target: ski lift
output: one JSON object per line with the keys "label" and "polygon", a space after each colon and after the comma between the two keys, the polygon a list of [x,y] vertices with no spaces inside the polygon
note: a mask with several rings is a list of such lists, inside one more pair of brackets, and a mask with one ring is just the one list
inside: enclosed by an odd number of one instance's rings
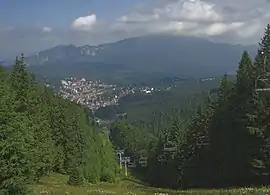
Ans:
{"label": "ski lift", "polygon": [[[266,91],[270,91],[270,73],[266,72],[267,73],[264,73],[258,76],[255,82],[255,91],[257,92]],[[260,83],[264,85],[264,87],[258,87],[258,83],[259,85]]]}
{"label": "ski lift", "polygon": [[[270,72],[267,72],[266,69],[266,60],[267,56],[264,56],[264,60],[263,62],[264,68],[264,72],[260,75],[259,75],[255,81],[255,91],[258,92],[266,91],[270,91]],[[258,85],[260,81],[261,85],[262,83],[264,87],[259,87]],[[262,50],[261,54],[264,55],[264,53]]]}
{"label": "ski lift", "polygon": [[124,155],[124,150],[116,150],[117,157],[118,159],[122,159],[122,155]]}
{"label": "ski lift", "polygon": [[147,165],[147,157],[145,157],[141,156],[139,159],[139,163],[142,167],[146,167]]}
{"label": "ski lift", "polygon": [[176,152],[174,152],[171,154],[171,158],[174,159],[176,155]]}
{"label": "ski lift", "polygon": [[147,157],[140,157],[139,162],[141,164],[147,162]]}
{"label": "ski lift", "polygon": [[125,162],[130,163],[130,157],[123,157],[122,160],[122,162]]}
{"label": "ski lift", "polygon": [[124,154],[124,150],[116,150],[116,153],[119,154]]}
{"label": "ski lift", "polygon": [[167,159],[165,155],[163,154],[158,156],[158,160],[159,162],[163,162],[167,161]]}
{"label": "ski lift", "polygon": [[197,140],[197,145],[202,146],[209,145],[210,139],[206,136],[201,136],[203,137],[198,137]]}
{"label": "ski lift", "polygon": [[143,163],[145,164],[141,164],[141,167],[147,167],[147,163]]}
{"label": "ski lift", "polygon": [[129,162],[127,166],[130,168],[136,168],[136,163],[134,162]]}
{"label": "ski lift", "polygon": [[174,142],[170,141],[168,141],[164,146],[163,151],[168,152],[176,152],[177,150],[176,144]]}

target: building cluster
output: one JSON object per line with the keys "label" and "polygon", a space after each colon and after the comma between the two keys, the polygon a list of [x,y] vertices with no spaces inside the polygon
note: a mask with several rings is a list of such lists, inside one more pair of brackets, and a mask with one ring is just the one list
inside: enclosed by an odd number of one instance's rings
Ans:
{"label": "building cluster", "polygon": [[205,78],[201,79],[201,82],[212,81],[216,79],[215,77],[207,77],[209,78]]}
{"label": "building cluster", "polygon": [[129,94],[134,93],[138,90],[147,94],[154,92],[154,88],[143,88],[139,89],[133,88],[119,88],[115,85],[108,85],[103,83],[99,80],[95,81],[87,80],[83,78],[78,79],[78,78],[71,77],[61,80],[60,90],[60,94],[65,98],[82,105],[86,106],[92,110],[96,110],[101,107],[105,107],[111,105],[117,105],[120,98]]}

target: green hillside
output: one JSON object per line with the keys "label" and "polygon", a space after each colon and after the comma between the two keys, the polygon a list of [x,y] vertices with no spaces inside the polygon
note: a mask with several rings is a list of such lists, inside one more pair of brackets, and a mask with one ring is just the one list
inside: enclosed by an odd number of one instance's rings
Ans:
{"label": "green hillside", "polygon": [[98,128],[90,121],[82,108],[54,94],[48,89],[42,85],[36,83],[32,75],[26,72],[26,68],[23,57],[16,58],[16,62],[12,69],[9,73],[5,72],[3,68],[0,68],[0,133],[0,174],[0,194],[20,195],[27,194],[27,185],[37,183],[41,177],[53,172],[69,175],[69,185],[80,185],[85,181],[94,183],[101,181],[112,182],[115,180],[118,170],[114,149],[106,137],[99,133]]}

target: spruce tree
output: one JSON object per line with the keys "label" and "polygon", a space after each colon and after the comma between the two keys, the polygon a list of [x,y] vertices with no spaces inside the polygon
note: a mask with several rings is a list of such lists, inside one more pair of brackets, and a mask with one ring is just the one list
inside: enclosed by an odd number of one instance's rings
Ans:
{"label": "spruce tree", "polygon": [[[261,92],[256,93],[259,98],[258,98],[253,101],[260,107],[253,115],[255,115],[256,121],[256,129],[259,129],[263,134],[265,142],[265,144],[263,148],[264,154],[264,162],[266,166],[266,172],[269,173],[270,169],[270,159],[269,161],[270,155],[270,129],[269,124],[270,108],[269,110],[270,104],[270,96],[268,92],[267,90],[265,93]],[[255,72],[256,78],[257,78],[263,74],[268,74],[270,71],[270,25],[268,24],[265,30],[265,31],[264,35],[259,44],[260,47],[254,63],[255,67]],[[267,85],[260,83],[260,85],[258,84],[259,89],[260,88],[269,88],[269,85]],[[265,79],[268,79],[268,83],[270,83],[270,76],[268,75],[266,76],[261,76]],[[268,173],[268,182],[270,181],[270,175]]]}
{"label": "spruce tree", "polygon": [[[27,116],[26,107],[19,109],[21,105],[25,105],[26,101],[25,97],[19,97],[19,91],[27,88],[28,86],[24,84],[24,88],[19,88],[20,83],[13,79],[8,77],[3,80],[3,73],[2,75],[0,89],[2,93],[0,97],[0,115],[1,121],[0,126],[1,136],[0,149],[1,153],[0,158],[0,170],[1,174],[0,189],[5,189],[10,194],[20,194],[27,193],[23,190],[26,184],[34,180],[35,169],[33,169],[36,153],[34,146],[35,144],[34,133],[31,122]],[[24,75],[23,77],[19,78],[22,83],[27,84],[27,74],[25,73],[23,65],[21,61],[17,59],[13,73],[15,75]]]}
{"label": "spruce tree", "polygon": [[238,67],[236,78],[236,88],[237,92],[240,96],[241,93],[249,93],[253,92],[253,90],[254,82],[252,77],[253,71],[253,64],[251,59],[247,51],[244,51]]}
{"label": "spruce tree", "polygon": [[235,91],[233,99],[234,110],[233,117],[234,115],[233,124],[233,129],[234,129],[238,144],[236,145],[236,149],[237,153],[235,155],[236,161],[239,165],[235,172],[234,170],[236,181],[233,182],[239,185],[248,185],[261,178],[256,177],[263,171],[264,167],[255,167],[254,162],[261,162],[261,147],[263,143],[262,134],[261,129],[257,128],[257,125],[255,121],[250,119],[256,117],[256,113],[259,107],[257,105],[256,100],[258,97],[254,90],[254,81],[253,77],[254,73],[254,68],[251,60],[247,52],[244,52],[241,60],[239,66],[237,73],[237,81],[235,85]]}
{"label": "spruce tree", "polygon": [[77,168],[72,168],[71,173],[69,177],[68,183],[69,185],[78,186],[82,185],[84,183],[84,179],[83,174],[81,168],[75,167]]}

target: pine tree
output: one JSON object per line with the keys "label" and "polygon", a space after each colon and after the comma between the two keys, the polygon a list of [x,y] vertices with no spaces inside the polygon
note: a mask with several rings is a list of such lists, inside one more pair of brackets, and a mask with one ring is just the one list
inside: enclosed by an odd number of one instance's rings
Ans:
{"label": "pine tree", "polygon": [[261,147],[263,143],[262,135],[262,131],[256,127],[257,125],[253,119],[252,121],[250,116],[257,118],[256,117],[255,113],[258,108],[256,101],[258,97],[254,92],[254,81],[253,77],[254,73],[254,68],[247,52],[244,52],[241,60],[239,66],[237,73],[237,81],[235,85],[235,93],[233,99],[233,103],[234,110],[233,117],[233,128],[235,132],[236,144],[235,149],[236,153],[235,156],[235,160],[238,165],[234,172],[235,176],[234,177],[236,181],[233,181],[233,183],[238,183],[238,185],[248,185],[259,179],[256,175],[260,175],[264,168],[262,167],[259,169],[254,167],[254,162],[258,162],[262,160],[261,157]]}
{"label": "pine tree", "polygon": [[236,89],[238,94],[240,95],[240,94],[253,92],[253,90],[254,82],[252,77],[253,75],[253,65],[252,61],[249,56],[249,55],[245,50],[240,61],[237,72],[236,85]]}
{"label": "pine tree", "polygon": [[[260,92],[256,94],[260,97],[258,99],[257,97],[254,101],[258,107],[260,108],[253,112],[253,118],[255,118],[256,126],[255,126],[257,131],[263,132],[264,140],[265,140],[265,144],[263,148],[264,154],[264,161],[266,168],[266,172],[269,173],[270,169],[270,159],[269,161],[270,155],[270,129],[269,125],[270,107],[270,96],[268,92],[264,93]],[[270,25],[268,24],[265,30],[265,31],[264,35],[259,44],[260,47],[254,63],[255,67],[255,74],[257,79],[259,76],[264,79],[268,79],[268,84],[269,82],[270,84],[270,76],[266,74],[270,73]],[[268,85],[260,83],[259,85],[258,83],[258,88],[269,88],[269,84]],[[268,174],[268,184],[270,181],[270,175]],[[257,82],[257,80],[254,81]]]}
{"label": "pine tree", "polygon": [[54,147],[55,143],[52,138],[52,132],[50,128],[49,113],[49,106],[47,103],[45,91],[44,87],[37,85],[33,89],[32,93],[30,95],[29,102],[30,106],[29,109],[29,118],[33,120],[34,126],[35,127],[34,132],[35,139],[37,152],[35,165],[36,171],[36,181],[42,176],[52,171],[54,166],[55,159],[57,154]]}
{"label": "pine tree", "polygon": [[[33,181],[34,177],[35,171],[33,167],[35,160],[36,152],[34,146],[33,148],[35,142],[33,133],[33,129],[26,112],[26,107],[22,110],[17,108],[25,103],[25,99],[18,97],[18,91],[23,90],[15,87],[14,83],[18,83],[14,79],[9,80],[9,76],[3,79],[3,73],[0,83],[0,93],[2,93],[0,97],[0,116],[1,120],[0,127],[0,132],[1,137],[0,148],[1,153],[0,156],[0,170],[1,174],[0,185],[0,189],[4,189],[10,194],[25,194],[26,192],[24,189],[26,184]],[[25,75],[21,62],[18,59],[16,62],[16,69],[13,70],[14,76],[18,71]],[[22,78],[21,80],[22,83],[26,83]]]}
{"label": "pine tree", "polygon": [[69,177],[68,183],[69,185],[78,186],[82,185],[84,182],[84,178],[82,173],[81,168],[79,168],[75,167],[77,168],[73,168]]}

